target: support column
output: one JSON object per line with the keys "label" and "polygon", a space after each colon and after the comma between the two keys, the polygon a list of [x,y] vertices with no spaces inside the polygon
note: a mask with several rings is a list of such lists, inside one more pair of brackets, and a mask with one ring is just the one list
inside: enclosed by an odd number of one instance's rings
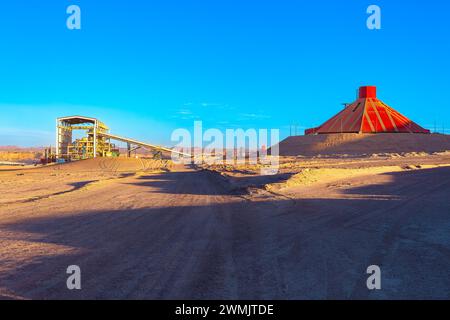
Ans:
{"label": "support column", "polygon": [[98,124],[96,119],[94,126],[94,134],[93,138],[94,146],[94,155],[93,155],[95,159],[97,156],[97,128]]}
{"label": "support column", "polygon": [[59,119],[56,119],[56,139],[55,144],[56,142],[55,150],[56,158],[58,159],[60,155],[60,138]]}

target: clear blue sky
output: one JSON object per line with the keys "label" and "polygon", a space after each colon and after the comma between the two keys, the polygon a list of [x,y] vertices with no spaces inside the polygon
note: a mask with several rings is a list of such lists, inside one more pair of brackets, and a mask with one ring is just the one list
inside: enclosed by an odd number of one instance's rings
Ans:
{"label": "clear blue sky", "polygon": [[[317,126],[342,108],[341,103],[354,100],[357,87],[366,84],[378,86],[380,98],[417,122],[432,129],[436,120],[439,127],[450,127],[450,100],[446,98],[450,87],[450,27],[448,21],[450,2],[440,0],[416,1],[388,0],[251,1],[235,0],[126,0],[62,0],[52,1],[30,0],[2,1],[0,8],[0,145],[36,146],[53,143],[55,117],[77,114],[96,117],[110,125],[114,133],[156,143],[168,144],[173,128],[192,127],[194,119],[203,120],[206,127],[231,128],[280,128],[283,137],[289,133],[289,124],[296,121],[302,127]],[[72,32],[66,28],[66,7],[72,4],[80,5],[82,12],[82,30]],[[369,31],[366,26],[366,9],[372,3],[382,8],[382,31]]]}

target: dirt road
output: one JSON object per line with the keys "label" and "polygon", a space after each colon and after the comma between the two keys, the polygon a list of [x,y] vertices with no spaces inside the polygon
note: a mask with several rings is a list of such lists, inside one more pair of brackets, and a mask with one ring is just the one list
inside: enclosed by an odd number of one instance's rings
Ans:
{"label": "dirt road", "polygon": [[[63,192],[56,192],[44,181],[48,195],[27,200],[22,196],[11,202],[0,196],[0,298],[85,299],[227,299],[271,299],[382,298],[450,298],[450,167],[432,169],[353,177],[335,182],[285,190],[278,195],[262,191],[251,196],[231,188],[218,174],[186,168],[166,173],[122,174],[87,182],[78,188],[70,188]],[[382,272],[382,290],[374,292],[366,289],[367,266],[380,265]],[[69,291],[66,287],[68,265],[79,265],[82,272],[82,290]]]}

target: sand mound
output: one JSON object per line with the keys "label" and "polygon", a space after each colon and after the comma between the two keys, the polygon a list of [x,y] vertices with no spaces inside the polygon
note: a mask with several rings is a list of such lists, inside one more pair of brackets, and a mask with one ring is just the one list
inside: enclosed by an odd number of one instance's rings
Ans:
{"label": "sand mound", "polygon": [[408,165],[402,166],[394,165],[392,166],[366,167],[356,168],[316,168],[318,169],[307,168],[296,174],[284,181],[264,185],[267,190],[277,191],[286,188],[290,188],[300,186],[309,186],[318,183],[328,183],[340,180],[361,176],[371,176],[386,173],[430,169],[442,167],[448,167],[448,165]]}
{"label": "sand mound", "polygon": [[377,134],[360,134],[345,133],[341,134],[331,134],[302,136],[290,137],[280,142],[280,155],[285,156],[297,156],[301,155],[305,156],[328,155],[369,155],[387,153],[419,153],[424,152],[429,153],[442,152],[450,150],[450,135],[432,134],[397,134],[393,133]]}
{"label": "sand mound", "polygon": [[158,170],[170,169],[171,165],[171,162],[166,160],[141,159],[131,158],[97,158],[95,159],[91,159],[72,162],[68,163],[49,166],[48,169],[60,171],[80,172],[90,172],[107,171],[112,172],[132,172]]}

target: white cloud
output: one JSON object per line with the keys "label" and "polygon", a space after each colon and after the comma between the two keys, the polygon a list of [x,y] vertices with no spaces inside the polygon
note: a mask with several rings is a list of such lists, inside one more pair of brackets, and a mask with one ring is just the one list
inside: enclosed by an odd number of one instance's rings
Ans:
{"label": "white cloud", "polygon": [[267,115],[258,113],[240,113],[239,116],[242,119],[240,120],[257,119],[270,119],[271,117]]}
{"label": "white cloud", "polygon": [[180,110],[177,112],[177,114],[182,115],[191,115],[194,113],[190,110],[184,109]]}

